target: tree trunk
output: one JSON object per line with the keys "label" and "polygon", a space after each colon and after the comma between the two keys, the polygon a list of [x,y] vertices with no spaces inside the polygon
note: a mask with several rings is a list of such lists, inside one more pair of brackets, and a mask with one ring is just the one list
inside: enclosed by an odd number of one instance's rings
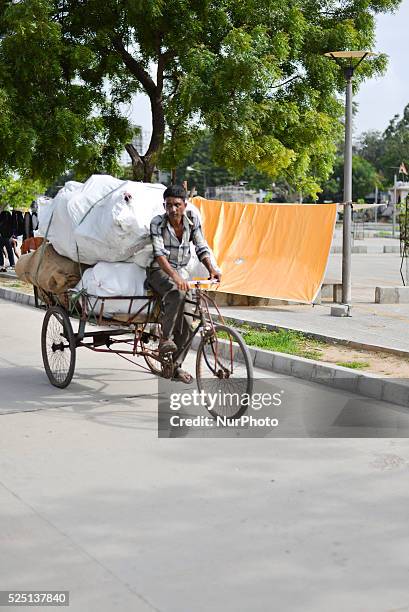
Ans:
{"label": "tree trunk", "polygon": [[142,157],[144,165],[144,182],[151,182],[153,174],[157,165],[158,159],[163,147],[165,132],[165,121],[162,96],[161,93],[156,92],[154,96],[150,96],[152,119],[152,135],[147,152]]}
{"label": "tree trunk", "polygon": [[144,176],[144,162],[142,157],[138,152],[136,148],[132,143],[125,144],[125,148],[131,158],[132,165],[133,179],[136,181],[140,181]]}
{"label": "tree trunk", "polygon": [[152,164],[149,159],[144,159],[144,174],[143,178],[144,182],[149,183],[153,182],[152,181],[153,174],[155,170],[155,164]]}
{"label": "tree trunk", "polygon": [[160,95],[151,97],[152,123],[153,127],[152,134],[148,149],[144,155],[140,154],[132,143],[124,145],[131,158],[133,175],[133,180],[138,181],[142,180],[148,183],[152,182],[153,174],[156,168],[157,162],[163,146],[165,131],[165,122],[162,98]]}
{"label": "tree trunk", "polygon": [[156,166],[163,146],[165,134],[165,120],[162,95],[163,87],[163,79],[164,69],[170,57],[169,53],[160,54],[160,40],[158,40],[158,59],[157,80],[156,84],[142,64],[137,61],[127,50],[119,37],[114,37],[112,42],[115,50],[121,57],[125,65],[142,86],[149,97],[151,106],[152,118],[152,134],[148,149],[144,155],[138,152],[133,144],[127,144],[126,149],[130,156],[132,161],[133,175],[134,180],[143,180],[151,183],[153,175]]}

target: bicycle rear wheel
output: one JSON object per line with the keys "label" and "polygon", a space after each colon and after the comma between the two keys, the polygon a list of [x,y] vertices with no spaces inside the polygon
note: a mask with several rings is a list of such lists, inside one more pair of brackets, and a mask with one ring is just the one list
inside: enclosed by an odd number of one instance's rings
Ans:
{"label": "bicycle rear wheel", "polygon": [[253,367],[248,349],[241,335],[235,329],[217,323],[214,327],[214,333],[202,339],[197,352],[196,369],[197,386],[203,397],[207,408],[214,417],[224,417],[230,420],[242,416],[247,410],[253,387]]}
{"label": "bicycle rear wheel", "polygon": [[[149,351],[159,355],[159,344],[161,332],[159,323],[148,323],[141,336],[141,346],[143,351]],[[162,366],[161,361],[145,353],[143,356],[146,363],[153,374],[158,375],[162,375]]]}
{"label": "bicycle rear wheel", "polygon": [[[158,354],[159,344],[161,337],[161,326],[160,322],[161,312],[161,298],[158,297],[149,308],[148,315],[148,321],[145,325],[141,337],[141,347],[143,351],[149,351]],[[153,374],[158,375],[162,375],[162,362],[147,354],[142,355],[146,363]]]}

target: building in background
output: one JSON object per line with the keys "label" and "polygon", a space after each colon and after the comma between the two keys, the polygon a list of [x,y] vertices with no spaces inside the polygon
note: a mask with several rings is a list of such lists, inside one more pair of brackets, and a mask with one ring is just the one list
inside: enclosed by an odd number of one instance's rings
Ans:
{"label": "building in background", "polygon": [[265,192],[249,189],[244,185],[228,185],[224,186],[207,187],[206,192],[206,198],[211,199],[221,200],[223,201],[256,203],[258,202],[262,202],[265,194]]}

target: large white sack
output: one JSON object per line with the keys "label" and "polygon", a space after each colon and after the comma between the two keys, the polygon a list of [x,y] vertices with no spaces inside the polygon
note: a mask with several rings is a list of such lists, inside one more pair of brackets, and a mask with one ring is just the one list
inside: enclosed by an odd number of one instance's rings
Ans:
{"label": "large white sack", "polygon": [[50,198],[42,197],[37,199],[38,209],[38,227],[36,231],[38,236],[44,237],[47,230],[52,213],[54,209],[54,200]]}
{"label": "large white sack", "polygon": [[153,247],[149,236],[141,239],[136,251],[133,254],[127,261],[134,263],[143,268],[147,268],[153,261]]}
{"label": "large white sack", "polygon": [[[50,234],[49,224],[52,215],[57,204],[64,207],[71,197],[73,192],[79,189],[83,186],[83,183],[76,181],[67,181],[63,187],[59,191],[53,199],[44,197],[37,200],[38,204],[38,216],[39,224],[37,232],[39,236],[47,236],[48,239]],[[50,235],[54,235],[54,230],[59,228],[54,227]],[[58,230],[57,232],[57,242],[58,240]]]}
{"label": "large white sack", "polygon": [[143,242],[149,235],[150,222],[153,217],[164,212],[163,205],[163,194],[165,186],[158,184],[148,184],[126,181],[115,191],[96,204],[77,226],[74,232],[74,236],[77,243],[81,261],[92,265],[98,261],[106,261],[110,262],[127,260],[141,247]]}
{"label": "large white sack", "polygon": [[[83,184],[72,181],[68,182],[58,193],[53,201],[53,217],[47,237],[57,252],[73,260],[77,260],[78,256],[74,232],[76,226],[84,217],[94,204],[102,199],[108,194],[119,187],[125,182],[108,175],[93,175]],[[95,261],[88,262],[83,263],[95,263]]]}
{"label": "large white sack", "polygon": [[[118,263],[99,262],[93,267],[84,271],[81,281],[77,285],[75,290],[85,289],[88,294],[92,296],[108,297],[129,296],[142,296],[146,295],[146,291],[144,287],[144,282],[146,278],[146,273],[144,269],[132,263],[116,262]],[[130,305],[130,300],[105,300],[104,307],[104,316],[109,317],[122,313],[127,313]],[[147,300],[134,300],[131,311],[134,315],[142,306],[147,303]],[[96,302],[96,315],[100,313],[101,301]]]}
{"label": "large white sack", "polygon": [[[39,217],[39,223],[38,232],[42,237],[47,235],[47,239],[56,236],[56,240],[58,243],[59,229],[57,226],[58,220],[54,220],[54,212],[57,205],[59,206],[59,213],[65,211],[67,203],[75,191],[80,189],[83,185],[82,183],[75,181],[67,181],[62,189],[61,188],[54,198],[46,201],[45,199],[39,200],[39,209],[38,213]],[[53,219],[52,222],[53,228],[48,226],[52,215]],[[63,218],[62,221],[69,224],[69,220]]]}
{"label": "large white sack", "polygon": [[75,226],[79,224],[87,213],[91,211],[92,207],[96,207],[107,197],[114,193],[118,192],[126,182],[109,175],[92,175],[83,185],[81,189],[74,192],[67,205],[67,210]]}
{"label": "large white sack", "polygon": [[[49,207],[41,225],[42,235],[46,233],[51,213],[54,215],[47,236],[57,252],[73,260],[79,260],[91,266],[99,261],[131,261],[145,268],[154,260],[149,238],[150,222],[155,215],[164,213],[163,200],[164,185],[158,184],[147,184],[120,180],[108,175],[93,175],[84,184],[70,181],[60,190]],[[194,209],[200,218],[200,214],[197,208],[189,202],[187,208]]]}

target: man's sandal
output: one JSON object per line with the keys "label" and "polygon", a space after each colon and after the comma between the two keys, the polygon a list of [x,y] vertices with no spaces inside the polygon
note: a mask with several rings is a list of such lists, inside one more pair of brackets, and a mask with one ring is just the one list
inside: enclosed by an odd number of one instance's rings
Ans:
{"label": "man's sandal", "polygon": [[186,371],[179,367],[175,370],[174,379],[173,377],[174,380],[182,382],[186,384],[190,384],[193,380],[193,376]]}

